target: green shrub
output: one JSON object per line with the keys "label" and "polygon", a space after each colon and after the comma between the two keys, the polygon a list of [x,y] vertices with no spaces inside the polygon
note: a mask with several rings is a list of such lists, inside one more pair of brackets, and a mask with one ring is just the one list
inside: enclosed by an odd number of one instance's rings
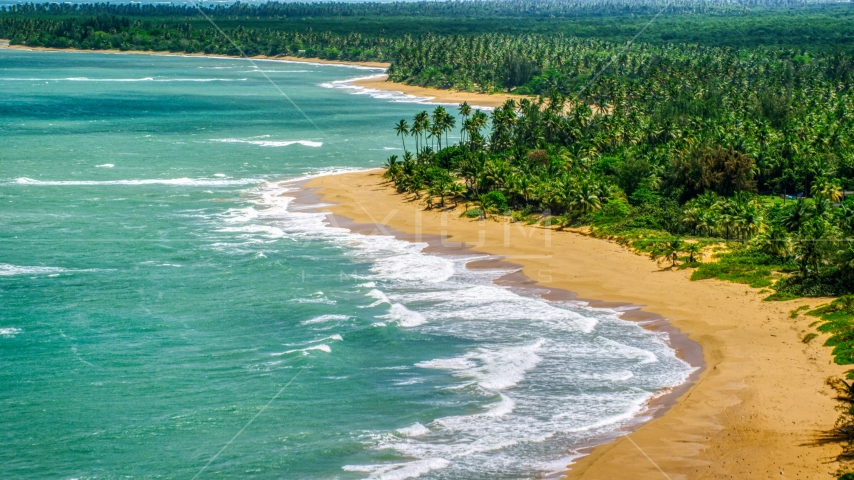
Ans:
{"label": "green shrub", "polygon": [[482,214],[482,210],[479,208],[475,208],[467,210],[461,215],[470,218],[479,218]]}
{"label": "green shrub", "polygon": [[604,204],[600,210],[594,212],[592,216],[592,225],[604,225],[613,224],[625,220],[631,212],[631,207],[627,201],[620,199],[614,199],[616,200],[611,200]]}
{"label": "green shrub", "polygon": [[786,301],[795,299],[800,297],[796,295],[790,293],[782,292],[776,292],[763,299],[765,301]]}
{"label": "green shrub", "polygon": [[485,211],[495,213],[505,213],[508,209],[508,202],[504,195],[499,191],[491,191],[480,196],[480,201],[482,206]]}
{"label": "green shrub", "polygon": [[822,297],[846,295],[854,290],[854,271],[850,268],[828,268],[823,270],[819,274],[810,276],[798,275],[785,278],[780,280],[775,287],[779,292],[785,292],[802,297]]}

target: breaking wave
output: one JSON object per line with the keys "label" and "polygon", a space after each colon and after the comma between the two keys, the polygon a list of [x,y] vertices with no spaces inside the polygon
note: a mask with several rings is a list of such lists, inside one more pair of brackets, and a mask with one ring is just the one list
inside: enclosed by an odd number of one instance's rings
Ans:
{"label": "breaking wave", "polygon": [[[446,478],[484,478],[501,474],[522,477],[553,471],[556,465],[567,462],[566,449],[588,439],[603,437],[635,419],[659,390],[683,383],[693,369],[675,356],[662,337],[619,319],[617,311],[592,309],[570,302],[553,302],[523,296],[492,282],[508,270],[470,270],[464,265],[484,255],[445,257],[423,253],[426,244],[403,241],[388,235],[365,235],[331,225],[326,212],[292,207],[294,182],[261,184],[250,191],[252,205],[227,211],[220,217],[225,227],[247,241],[275,238],[338,245],[352,261],[368,265],[368,274],[356,278],[368,300],[360,307],[370,327],[408,329],[428,335],[457,337],[473,346],[456,355],[421,360],[411,365],[424,373],[414,377],[410,373],[391,383],[396,388],[419,388],[440,381],[446,394],[469,406],[469,413],[428,418],[386,431],[358,433],[365,446],[382,454],[387,461],[345,466],[344,470],[379,479],[402,479],[423,476]],[[313,351],[332,352],[328,342],[341,338],[331,335],[274,355],[307,355]],[[343,320],[361,321],[356,317],[330,312],[301,321],[302,325],[334,328]],[[292,301],[339,307],[321,292]]]}

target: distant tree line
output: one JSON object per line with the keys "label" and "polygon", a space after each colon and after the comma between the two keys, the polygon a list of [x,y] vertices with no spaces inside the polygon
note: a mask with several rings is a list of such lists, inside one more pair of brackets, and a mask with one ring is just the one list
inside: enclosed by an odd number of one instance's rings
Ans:
{"label": "distant tree line", "polygon": [[225,39],[217,29],[207,24],[177,23],[160,23],[147,19],[143,20],[109,15],[63,19],[0,17],[0,37],[9,37],[11,44],[43,47],[103,50],[108,49],[218,54],[240,56],[240,50],[250,56],[297,55],[316,58],[363,61],[367,60],[382,61],[389,60],[399,41],[376,37],[364,38],[358,33],[341,36],[326,32],[316,33],[309,30],[301,32],[237,27],[225,29],[227,35],[239,45],[241,50]]}
{"label": "distant tree line", "polygon": [[[446,1],[390,2],[270,2],[258,4],[241,3],[205,5],[199,2],[206,14],[217,17],[269,17],[273,18],[296,17],[420,16],[465,17],[558,17],[628,15],[643,15],[654,14],[665,9],[669,13],[714,13],[743,11],[750,8],[762,8],[799,7],[807,5],[839,3],[829,0],[685,0],[674,2],[659,0],[450,0]],[[171,17],[196,15],[197,7],[191,4],[91,3],[22,3],[16,5],[0,7],[0,11],[19,14],[80,15],[164,16]]]}

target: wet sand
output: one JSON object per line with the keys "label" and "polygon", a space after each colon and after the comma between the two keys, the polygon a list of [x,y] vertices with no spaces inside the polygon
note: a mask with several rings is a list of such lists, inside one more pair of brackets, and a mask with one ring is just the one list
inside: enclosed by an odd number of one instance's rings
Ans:
{"label": "wet sand", "polygon": [[465,248],[499,257],[501,261],[521,266],[521,276],[503,279],[515,288],[531,289],[537,294],[601,300],[590,305],[629,310],[625,317],[668,332],[676,352],[693,363],[687,345],[698,344],[704,368],[693,381],[651,403],[648,423],[629,425],[616,440],[582,451],[587,454],[568,467],[567,478],[601,479],[776,478],[825,479],[836,470],[837,445],[815,446],[816,434],[831,427],[836,419],[835,402],[824,380],[845,370],[831,362],[830,349],[821,346],[821,337],[806,345],[801,340],[813,318],[789,318],[789,311],[801,305],[823,303],[823,299],[765,302],[755,288],[714,280],[689,282],[690,270],[661,269],[657,264],[614,243],[575,233],[509,223],[502,217],[482,221],[459,217],[463,208],[425,210],[424,203],[396,193],[376,170],[321,177],[310,180],[305,186],[315,189],[334,215],[380,233],[391,233],[387,226],[410,240],[423,241],[429,236],[431,245],[449,251]]}

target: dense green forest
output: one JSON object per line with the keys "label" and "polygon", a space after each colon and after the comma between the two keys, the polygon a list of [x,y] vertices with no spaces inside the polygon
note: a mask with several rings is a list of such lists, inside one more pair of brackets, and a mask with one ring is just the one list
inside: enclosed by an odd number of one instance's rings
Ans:
{"label": "dense green forest", "polygon": [[[819,4],[800,7],[774,7],[758,2],[758,6],[727,10],[724,3],[712,10],[710,4],[674,3],[650,13],[606,14],[622,2],[604,3],[600,12],[584,2],[578,6],[600,14],[552,15],[512,15],[513,8],[526,3],[497,1],[493,2],[448,2],[374,4],[320,4],[311,16],[287,15],[262,15],[265,6],[213,7],[205,10],[224,31],[251,55],[271,55],[286,54],[346,60],[392,60],[407,53],[402,48],[427,37],[457,35],[465,37],[490,34],[562,36],[621,43],[627,42],[643,31],[636,41],[655,45],[684,44],[738,48],[760,47],[796,49],[827,53],[854,48],[854,9],[850,3]],[[239,54],[198,11],[190,6],[114,5],[25,4],[0,10],[0,38],[10,39],[15,44],[64,48],[142,50]],[[377,11],[363,16],[328,13],[337,11],[335,7],[348,11],[355,6],[366,9],[376,4]],[[711,13],[690,13],[686,7],[679,10],[673,5],[696,5],[693,10],[710,9]],[[272,4],[281,8],[310,9],[306,4]],[[414,5],[419,5],[437,13],[417,14]],[[398,4],[401,12],[383,13]],[[562,2],[545,2],[544,5],[566,5]],[[489,15],[492,10],[502,11],[502,15]],[[459,12],[453,8],[471,10],[475,13]],[[232,9],[245,14],[228,15]],[[654,23],[643,29],[654,18]]]}
{"label": "dense green forest", "polygon": [[[269,2],[258,4],[241,3],[205,5],[202,1],[196,3],[207,15],[218,18],[227,17],[253,18],[320,17],[412,16],[457,18],[462,17],[563,17],[653,14],[665,8],[671,13],[708,13],[743,12],[756,7],[798,7],[809,5],[838,3],[826,0],[758,0],[744,1],[710,0],[688,0],[677,2],[668,2],[660,0],[504,0],[498,1],[482,0],[451,1],[342,2]],[[108,14],[130,16],[150,16],[169,17],[194,16],[198,8],[193,4],[154,4],[132,3],[119,4],[101,3],[23,3],[3,8],[7,11],[19,14],[88,15]]]}

